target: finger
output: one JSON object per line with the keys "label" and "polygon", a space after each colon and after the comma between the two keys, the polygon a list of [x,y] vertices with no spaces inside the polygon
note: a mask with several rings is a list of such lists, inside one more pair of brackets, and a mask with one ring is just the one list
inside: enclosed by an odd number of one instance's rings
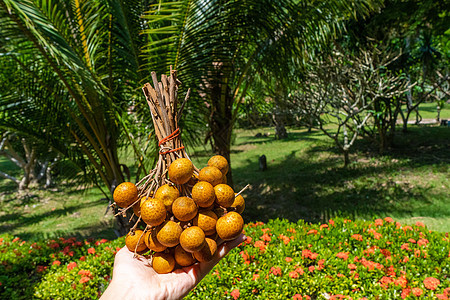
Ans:
{"label": "finger", "polygon": [[244,241],[246,240],[246,235],[242,234],[235,239],[231,241],[226,242],[219,246],[216,254],[212,260],[207,262],[200,263],[198,264],[198,268],[196,274],[197,279],[196,281],[198,282],[206,276],[220,260],[224,258],[232,249],[236,247]]}

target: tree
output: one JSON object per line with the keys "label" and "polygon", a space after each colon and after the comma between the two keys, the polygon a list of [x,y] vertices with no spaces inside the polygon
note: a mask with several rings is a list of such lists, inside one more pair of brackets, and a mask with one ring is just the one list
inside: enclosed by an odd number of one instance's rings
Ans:
{"label": "tree", "polygon": [[[374,44],[357,53],[346,52],[343,48],[337,47],[330,53],[311,65],[306,75],[306,79],[297,94],[303,94],[304,101],[314,108],[313,112],[309,109],[308,113],[315,112],[314,116],[323,132],[332,139],[344,156],[344,167],[350,163],[350,149],[369,122],[373,120],[380,138],[380,147],[385,147],[386,129],[391,127],[381,126],[385,120],[382,116],[384,112],[380,108],[380,104],[400,96],[405,92],[406,80],[400,76],[391,73],[386,69],[397,57],[391,53],[379,51]],[[330,128],[330,124],[336,125]]]}
{"label": "tree", "polygon": [[[132,143],[138,161],[148,163],[154,161],[145,157],[146,153],[141,152],[135,141],[138,137],[132,137],[133,127],[142,124],[131,119],[130,109],[139,98],[143,99],[141,92],[136,90],[145,74],[140,50],[144,39],[139,34],[145,23],[140,17],[148,1],[131,1],[123,2],[119,0],[103,1],[90,0],[84,1],[49,0],[30,1],[5,0],[0,2],[0,53],[3,66],[7,64],[18,70],[8,89],[0,91],[0,111],[2,115],[0,127],[15,133],[24,138],[33,138],[73,163],[89,182],[96,184],[109,199],[115,186],[125,180],[129,168],[120,162],[118,150],[127,143]],[[127,232],[123,225],[122,235]]]}
{"label": "tree", "polygon": [[[246,1],[183,1],[159,3],[145,18],[154,25],[144,32],[150,36],[146,53],[151,68],[161,72],[167,70],[169,64],[173,64],[178,71],[181,81],[189,87],[195,89],[191,103],[200,107],[205,121],[208,125],[215,152],[226,157],[230,161],[231,134],[242,100],[253,81],[254,75],[264,72],[278,78],[283,76],[288,77],[290,71],[303,63],[312,47],[324,44],[327,39],[343,29],[343,20],[348,16],[360,16],[379,6],[382,1],[321,1],[317,2],[280,0],[248,0]],[[232,183],[230,171],[228,181]],[[200,106],[206,102],[206,107]]]}
{"label": "tree", "polygon": [[381,10],[372,12],[365,22],[350,20],[349,29],[349,35],[345,38],[349,48],[356,49],[374,40],[384,43],[388,42],[392,49],[402,52],[402,56],[390,67],[392,71],[405,73],[410,82],[410,88],[402,99],[406,108],[405,114],[401,109],[399,113],[403,120],[403,131],[406,132],[409,118],[412,113],[416,112],[416,123],[420,122],[419,105],[434,98],[437,103],[448,90],[446,83],[448,78],[448,68],[450,56],[450,44],[448,26],[450,19],[450,1],[416,0],[387,0]]}

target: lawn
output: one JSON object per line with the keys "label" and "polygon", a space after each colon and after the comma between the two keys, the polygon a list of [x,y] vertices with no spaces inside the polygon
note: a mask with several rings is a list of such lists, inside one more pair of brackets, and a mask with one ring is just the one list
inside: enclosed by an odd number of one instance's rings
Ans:
{"label": "lawn", "polygon": [[[266,221],[276,218],[282,218],[295,222],[300,219],[314,223],[327,221],[330,217],[341,216],[356,219],[369,219],[390,216],[403,223],[412,224],[422,220],[431,230],[450,232],[450,200],[448,196],[449,185],[450,137],[450,128],[435,126],[420,126],[410,125],[408,134],[398,133],[397,142],[388,155],[380,156],[375,151],[373,146],[362,141],[357,144],[351,156],[353,163],[347,168],[343,169],[343,160],[331,141],[318,131],[307,132],[303,129],[289,128],[289,137],[285,140],[275,140],[273,128],[260,128],[252,130],[236,129],[231,153],[233,178],[236,192],[249,183],[249,187],[243,194],[246,200],[246,209],[243,215],[246,222]],[[23,239],[30,240],[62,236],[114,238],[114,223],[111,211],[106,212],[108,203],[96,188],[75,188],[70,185],[60,185],[50,190],[32,190],[27,194],[18,196],[14,191],[14,185],[6,180],[0,180],[0,231],[18,235]],[[203,167],[212,153],[202,147],[187,150],[197,167]],[[16,175],[20,172],[9,162],[0,157],[0,168]],[[264,154],[267,158],[267,171],[259,171],[259,157]],[[442,118],[450,118],[449,108],[441,113]]]}

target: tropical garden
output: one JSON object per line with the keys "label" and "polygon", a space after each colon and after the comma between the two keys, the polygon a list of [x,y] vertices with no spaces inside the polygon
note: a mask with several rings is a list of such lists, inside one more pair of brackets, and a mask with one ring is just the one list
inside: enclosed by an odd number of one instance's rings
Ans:
{"label": "tropical garden", "polygon": [[449,101],[450,1],[412,0],[308,1],[296,0],[176,1],[66,0],[0,0],[0,299],[98,299],[111,280],[115,252],[124,246],[124,237],[135,220],[111,207],[113,190],[122,182],[139,182],[157,164],[159,148],[151,113],[141,87],[148,82],[175,69],[180,83],[179,96],[182,113],[178,123],[184,145],[195,165],[203,167],[214,153],[224,156],[231,166],[226,179],[236,192],[244,188],[246,241],[230,252],[186,298],[191,299],[450,299],[450,212],[449,187],[450,105]]}

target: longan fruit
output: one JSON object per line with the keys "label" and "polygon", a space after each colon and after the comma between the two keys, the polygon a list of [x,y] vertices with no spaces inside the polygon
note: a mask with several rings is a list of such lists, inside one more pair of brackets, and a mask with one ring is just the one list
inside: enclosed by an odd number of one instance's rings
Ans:
{"label": "longan fruit", "polygon": [[204,246],[205,242],[205,234],[201,228],[197,226],[192,226],[187,228],[181,233],[180,240],[180,244],[183,248],[186,251],[191,253],[197,251],[198,251]]}
{"label": "longan fruit", "polygon": [[169,167],[168,170],[169,179],[173,182],[180,185],[186,183],[190,180],[192,176],[194,171],[194,167],[192,163],[189,159],[185,158],[179,158],[172,162]]}
{"label": "longan fruit", "polygon": [[208,207],[212,205],[214,203],[215,199],[215,194],[214,187],[208,182],[204,181],[200,181],[194,185],[192,189],[192,199],[201,207]]}
{"label": "longan fruit", "polygon": [[236,208],[236,212],[240,213],[241,215],[245,208],[245,201],[242,195],[241,194],[236,197],[235,196],[234,202],[230,206]]}
{"label": "longan fruit", "polygon": [[153,198],[149,198],[142,203],[140,211],[142,219],[145,223],[151,226],[157,226],[164,222],[167,212],[164,204],[161,200]]}
{"label": "longan fruit", "polygon": [[183,267],[189,266],[195,263],[196,261],[192,253],[190,253],[184,250],[181,245],[177,245],[175,249],[174,254],[175,259],[178,264]]}
{"label": "longan fruit", "polygon": [[214,189],[216,197],[216,203],[223,207],[230,207],[233,203],[235,199],[235,194],[232,188],[229,186],[225,184],[219,184],[214,187]]}
{"label": "longan fruit", "polygon": [[156,234],[156,230],[150,230],[146,232],[144,242],[145,240],[145,243],[149,249],[156,252],[161,252],[168,248],[167,247],[161,244],[158,240]]}
{"label": "longan fruit", "polygon": [[211,260],[214,256],[217,251],[217,244],[214,240],[209,238],[205,238],[206,243],[205,244],[200,250],[193,253],[194,257],[200,262],[206,262]]}
{"label": "longan fruit", "polygon": [[159,199],[163,202],[166,208],[166,210],[171,211],[172,205],[175,200],[180,196],[179,190],[173,185],[167,184],[165,184],[160,187],[157,190],[154,196],[154,198]]}
{"label": "longan fruit", "polygon": [[221,217],[217,221],[216,226],[216,230],[219,236],[222,240],[227,241],[232,240],[238,237],[242,232],[244,226],[244,222],[242,216],[236,212],[228,212],[227,214]]}
{"label": "longan fruit", "polygon": [[141,197],[140,201],[134,204],[132,208],[133,208],[133,211],[136,216],[139,217],[141,216],[141,206],[148,198],[146,196],[142,196],[144,197]]}
{"label": "longan fruit", "polygon": [[125,208],[132,204],[133,203],[138,199],[138,191],[136,185],[130,182],[123,182],[116,187],[113,194],[113,199],[119,207]]}
{"label": "longan fruit", "polygon": [[199,227],[204,231],[205,235],[213,235],[216,231],[216,223],[218,218],[216,214],[212,211],[210,210],[205,210],[207,211],[202,211],[197,214],[193,221],[193,225]]}
{"label": "longan fruit", "polygon": [[152,260],[152,266],[155,271],[160,274],[165,274],[170,272],[174,269],[175,265],[175,259],[172,254],[159,252],[153,255]]}
{"label": "longan fruit", "polygon": [[209,159],[207,164],[208,166],[212,166],[218,168],[224,176],[226,175],[229,169],[229,166],[228,162],[225,157],[224,157],[220,155],[216,155],[214,156],[213,156]]}
{"label": "longan fruit", "polygon": [[144,232],[141,230],[136,230],[133,232],[128,233],[125,239],[125,243],[129,251],[134,252],[136,249],[136,252],[142,252],[148,249],[145,243],[145,239]]}
{"label": "longan fruit", "polygon": [[177,223],[169,220],[162,224],[157,230],[156,236],[158,241],[163,245],[167,247],[173,247],[179,244],[180,238],[180,236],[183,230],[182,230],[181,226]]}
{"label": "longan fruit", "polygon": [[201,169],[198,176],[199,181],[206,181],[215,186],[221,183],[222,183],[222,177],[223,175],[219,169],[215,167],[212,166],[208,166]]}
{"label": "longan fruit", "polygon": [[179,197],[173,202],[172,207],[172,211],[174,215],[178,220],[183,221],[187,221],[191,220],[196,216],[198,209],[196,204],[194,200],[188,197]]}

